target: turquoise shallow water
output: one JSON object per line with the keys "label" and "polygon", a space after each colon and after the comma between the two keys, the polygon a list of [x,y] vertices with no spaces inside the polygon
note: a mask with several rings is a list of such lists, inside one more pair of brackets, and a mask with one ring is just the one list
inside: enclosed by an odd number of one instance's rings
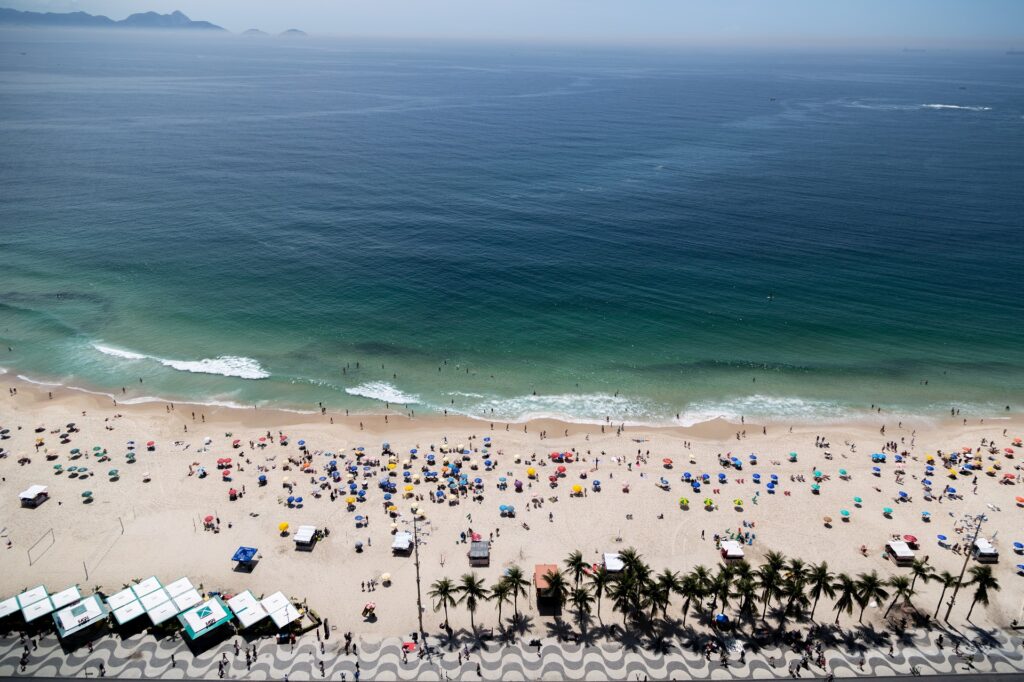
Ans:
{"label": "turquoise shallow water", "polygon": [[5,31],[0,42],[0,342],[12,348],[0,362],[13,375],[141,396],[374,410],[389,404],[507,419],[546,415],[582,420],[695,421],[717,415],[827,418],[876,404],[911,413],[990,412],[1022,403],[1021,262],[1024,192],[1024,59],[1000,54],[710,54],[492,46],[295,42],[77,32]]}

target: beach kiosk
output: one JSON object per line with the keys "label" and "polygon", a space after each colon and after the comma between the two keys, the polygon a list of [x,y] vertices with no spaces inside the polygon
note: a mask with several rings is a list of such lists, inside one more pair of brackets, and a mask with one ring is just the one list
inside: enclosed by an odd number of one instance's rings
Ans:
{"label": "beach kiosk", "polygon": [[892,540],[886,544],[886,553],[891,560],[896,564],[902,566],[909,565],[914,562],[915,555],[907,543],[903,541]]}
{"label": "beach kiosk", "polygon": [[603,563],[606,570],[610,573],[617,573],[623,571],[625,566],[624,562],[623,562],[619,553],[604,553],[603,558]]}
{"label": "beach kiosk", "polygon": [[59,638],[64,641],[76,639],[94,627],[105,623],[108,610],[98,595],[94,594],[84,599],[81,599],[72,604],[65,607],[52,614]]}
{"label": "beach kiosk", "polygon": [[469,562],[470,566],[477,567],[485,567],[489,566],[490,557],[489,544],[487,541],[472,541],[470,544],[470,549],[468,553]]}
{"label": "beach kiosk", "polygon": [[261,600],[260,604],[280,631],[284,630],[289,624],[301,618],[301,614],[299,612],[291,602],[282,592],[279,591]]}
{"label": "beach kiosk", "polygon": [[17,597],[10,597],[10,598],[0,601],[0,623],[20,610],[18,603]]}
{"label": "beach kiosk", "polygon": [[179,614],[178,619],[182,626],[187,639],[193,643],[203,639],[231,620],[234,615],[219,597],[213,597]]}
{"label": "beach kiosk", "polygon": [[304,525],[299,527],[293,537],[295,544],[295,549],[303,551],[312,551],[313,548],[317,541],[317,526]]}
{"label": "beach kiosk", "polygon": [[395,534],[392,544],[392,550],[394,555],[404,555],[408,556],[411,552],[413,548],[413,538],[412,533],[405,531],[400,531]]}
{"label": "beach kiosk", "polygon": [[41,585],[25,591],[17,597],[17,603],[20,608],[26,623],[32,622],[52,612],[54,608],[47,591],[44,586]]}
{"label": "beach kiosk", "polygon": [[534,568],[533,580],[536,596],[538,610],[543,614],[554,613],[560,605],[555,597],[549,590],[550,586],[549,582],[546,576],[550,573],[560,570],[557,564],[537,564]]}
{"label": "beach kiosk", "polygon": [[21,506],[25,508],[35,508],[48,499],[48,487],[43,485],[33,485],[19,494]]}
{"label": "beach kiosk", "polygon": [[980,563],[997,563],[999,556],[998,551],[986,538],[979,538],[975,540],[972,550],[972,553],[976,561]]}
{"label": "beach kiosk", "polygon": [[729,540],[721,542],[721,555],[725,561],[742,560],[744,557],[744,552],[741,544],[736,541]]}
{"label": "beach kiosk", "polygon": [[239,622],[242,629],[248,628],[268,617],[269,615],[262,605],[248,589],[227,600],[228,605]]}

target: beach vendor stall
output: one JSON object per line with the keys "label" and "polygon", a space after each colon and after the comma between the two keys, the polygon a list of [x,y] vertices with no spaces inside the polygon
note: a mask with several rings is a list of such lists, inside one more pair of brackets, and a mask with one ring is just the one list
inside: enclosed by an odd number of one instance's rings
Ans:
{"label": "beach vendor stall", "polygon": [[190,640],[194,642],[208,635],[231,620],[233,615],[226,605],[220,598],[215,596],[181,613],[177,617],[183,628],[185,636]]}
{"label": "beach vendor stall", "polygon": [[232,556],[231,561],[237,562],[236,570],[247,572],[252,572],[258,562],[258,549],[253,547],[240,546]]}
{"label": "beach vendor stall", "polygon": [[617,573],[624,570],[625,565],[621,558],[620,554],[616,553],[604,553],[603,558],[603,563],[606,570],[611,573]]}
{"label": "beach vendor stall", "polygon": [[248,589],[227,600],[228,605],[239,622],[242,630],[247,628],[268,617],[269,615],[262,605],[253,595]]}
{"label": "beach vendor stall", "polygon": [[990,541],[984,538],[978,538],[973,544],[972,553],[976,561],[980,563],[997,563],[999,557],[998,550],[992,545]]}
{"label": "beach vendor stall", "polygon": [[21,506],[27,508],[35,508],[48,499],[48,487],[43,485],[33,485],[19,494]]}
{"label": "beach vendor stall", "polygon": [[89,630],[105,623],[108,610],[98,595],[94,594],[61,609],[52,615],[60,640],[67,640],[83,636]]}
{"label": "beach vendor stall", "polygon": [[470,566],[475,566],[484,567],[489,566],[490,558],[490,549],[488,541],[473,541],[470,545],[470,549],[468,553],[469,562]]}
{"label": "beach vendor stall", "polygon": [[721,543],[721,555],[726,561],[737,560],[742,560],[744,557],[744,552],[742,546],[739,542],[726,540]]}
{"label": "beach vendor stall", "polygon": [[886,553],[893,562],[901,566],[912,564],[915,557],[914,553],[906,542],[899,540],[893,540],[886,543]]}
{"label": "beach vendor stall", "polygon": [[318,539],[317,526],[304,525],[299,527],[293,537],[296,550],[311,551],[315,545]]}
{"label": "beach vendor stall", "polygon": [[400,531],[395,533],[392,544],[392,548],[393,554],[400,555],[407,555],[413,550],[413,538],[412,533],[405,531]]}

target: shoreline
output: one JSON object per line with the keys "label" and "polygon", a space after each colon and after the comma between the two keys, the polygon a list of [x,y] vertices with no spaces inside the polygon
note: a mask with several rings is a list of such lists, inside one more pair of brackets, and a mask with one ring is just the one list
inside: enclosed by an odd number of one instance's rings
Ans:
{"label": "shoreline", "polygon": [[[889,412],[880,408],[876,413],[866,409],[848,411],[837,418],[832,416],[809,419],[805,416],[795,418],[754,416],[749,420],[731,420],[723,415],[693,422],[602,421],[598,419],[573,419],[562,416],[530,416],[514,419],[499,419],[467,414],[454,409],[447,412],[437,412],[431,405],[413,418],[420,422],[435,420],[439,423],[498,424],[518,427],[543,424],[543,429],[576,430],[604,426],[613,430],[621,427],[634,431],[676,432],[693,435],[705,433],[723,434],[723,424],[742,429],[784,425],[788,427],[812,428],[838,424],[865,426],[896,420],[936,426],[964,424],[964,417],[952,417],[944,413]],[[309,417],[311,423],[319,423],[322,416],[346,419],[406,418],[416,410],[392,406],[363,410],[327,408],[325,414],[315,408],[305,409],[280,405],[258,404],[251,406],[228,400],[174,399],[150,395],[128,395],[121,401],[115,393],[97,388],[72,385],[46,379],[35,379],[9,367],[0,367],[0,376],[27,388],[43,392],[62,391],[93,398],[99,407],[105,398],[120,409],[173,404],[201,408],[220,414],[221,410],[274,416],[275,423]],[[1014,411],[1003,412],[993,409],[984,416],[974,413],[965,421],[969,424],[986,421],[1011,422],[1022,416]]]}

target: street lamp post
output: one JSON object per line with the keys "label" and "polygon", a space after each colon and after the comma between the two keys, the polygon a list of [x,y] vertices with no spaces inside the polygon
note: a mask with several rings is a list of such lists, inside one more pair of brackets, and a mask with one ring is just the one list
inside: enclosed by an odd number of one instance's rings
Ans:
{"label": "street lamp post", "polygon": [[964,576],[966,572],[968,563],[971,556],[985,516],[982,514],[972,518],[975,524],[974,531],[970,544],[966,549],[964,561],[960,575],[954,588],[945,617],[945,622],[949,622],[950,615],[960,588],[962,585]]}
{"label": "street lamp post", "polygon": [[424,647],[426,639],[423,624],[423,611],[421,593],[420,565],[418,549],[418,515],[414,512],[413,517],[414,541],[414,561],[416,577],[416,581],[418,620],[418,624],[421,641]]}

